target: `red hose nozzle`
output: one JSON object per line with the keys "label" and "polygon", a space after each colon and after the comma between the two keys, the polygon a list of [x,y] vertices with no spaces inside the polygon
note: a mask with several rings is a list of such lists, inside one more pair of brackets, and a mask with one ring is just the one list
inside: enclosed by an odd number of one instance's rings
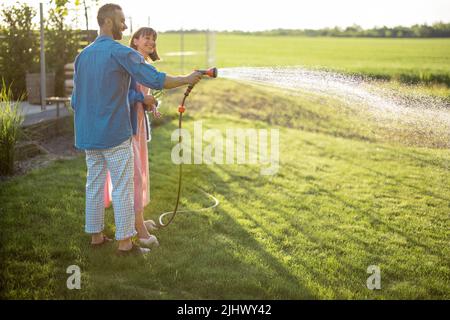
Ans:
{"label": "red hose nozzle", "polygon": [[205,70],[195,70],[203,74],[204,75],[208,76],[212,78],[217,78],[218,72],[217,68],[215,67]]}

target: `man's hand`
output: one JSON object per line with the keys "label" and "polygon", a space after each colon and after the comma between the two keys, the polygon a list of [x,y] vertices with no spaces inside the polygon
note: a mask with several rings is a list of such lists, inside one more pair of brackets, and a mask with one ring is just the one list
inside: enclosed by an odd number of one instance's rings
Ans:
{"label": "man's hand", "polygon": [[156,103],[156,99],[151,95],[144,95],[144,99],[143,103],[146,111],[150,111],[155,107]]}
{"label": "man's hand", "polygon": [[201,79],[202,77],[202,73],[197,71],[195,71],[190,74],[191,75],[186,76],[186,80],[189,85],[194,85],[198,83]]}
{"label": "man's hand", "polygon": [[179,87],[187,84],[190,85],[194,85],[199,82],[202,77],[201,73],[197,71],[194,72],[186,76],[178,76],[174,77],[167,74],[165,80],[163,89],[170,89]]}

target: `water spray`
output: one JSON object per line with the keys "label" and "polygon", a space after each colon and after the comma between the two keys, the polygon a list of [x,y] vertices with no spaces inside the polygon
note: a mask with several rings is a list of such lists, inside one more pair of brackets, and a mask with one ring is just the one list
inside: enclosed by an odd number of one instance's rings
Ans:
{"label": "water spray", "polygon": [[[178,211],[178,207],[181,193],[182,175],[182,161],[179,165],[178,189],[176,202],[175,207],[173,211],[166,212],[161,214],[159,218],[159,225],[152,226],[158,228],[166,227],[172,222]],[[185,104],[187,98],[191,92],[195,85],[189,85],[185,92],[181,103],[178,108],[179,116],[179,123],[178,127],[179,131],[179,142],[181,145],[182,141],[181,129],[182,127],[182,114],[186,111]],[[205,70],[195,70],[205,76],[212,78],[217,78],[218,74],[218,71],[216,67]],[[215,204],[207,209],[213,208],[218,205],[218,200],[212,196],[201,190],[205,194],[215,200]],[[167,223],[163,223],[163,217],[170,213],[171,213],[170,218]],[[180,154],[181,158],[183,155],[183,149],[181,149]]]}
{"label": "water spray", "polygon": [[437,97],[420,92],[416,86],[406,85],[399,89],[389,86],[390,83],[359,75],[350,75],[319,68],[310,69],[298,66],[294,67],[237,67],[220,69],[221,78],[273,88],[279,88],[289,95],[298,95],[317,103],[316,97],[327,97],[333,100],[337,99],[344,103],[346,107],[353,109],[354,113],[359,115],[362,121],[368,121],[373,122],[374,127],[387,135],[389,139],[409,145],[428,146],[443,148],[450,147],[449,133],[450,129],[450,99],[443,97]]}

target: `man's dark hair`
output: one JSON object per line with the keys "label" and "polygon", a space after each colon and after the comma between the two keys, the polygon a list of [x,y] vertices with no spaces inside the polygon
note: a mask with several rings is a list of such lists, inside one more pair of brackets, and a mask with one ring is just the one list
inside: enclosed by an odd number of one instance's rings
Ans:
{"label": "man's dark hair", "polygon": [[98,23],[100,27],[104,24],[106,18],[110,18],[110,19],[114,20],[115,16],[115,11],[118,10],[122,10],[122,9],[119,5],[115,4],[105,4],[98,10],[97,19]]}

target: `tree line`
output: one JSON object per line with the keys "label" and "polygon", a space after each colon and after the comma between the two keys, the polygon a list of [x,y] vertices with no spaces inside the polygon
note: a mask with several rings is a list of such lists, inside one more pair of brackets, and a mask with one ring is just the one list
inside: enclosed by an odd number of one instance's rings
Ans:
{"label": "tree line", "polygon": [[[273,36],[285,36],[334,37],[361,37],[384,38],[445,38],[450,37],[450,23],[437,22],[431,25],[425,24],[417,24],[409,27],[403,26],[389,27],[385,26],[381,27],[376,27],[369,29],[363,29],[360,25],[355,25],[344,28],[339,27],[318,29],[277,29],[262,31],[254,31],[250,32],[234,30],[236,31],[222,31],[221,33],[235,34]],[[205,32],[208,30],[189,29],[191,30],[183,30],[184,33],[194,33]],[[179,33],[181,30],[170,30],[166,33]]]}

